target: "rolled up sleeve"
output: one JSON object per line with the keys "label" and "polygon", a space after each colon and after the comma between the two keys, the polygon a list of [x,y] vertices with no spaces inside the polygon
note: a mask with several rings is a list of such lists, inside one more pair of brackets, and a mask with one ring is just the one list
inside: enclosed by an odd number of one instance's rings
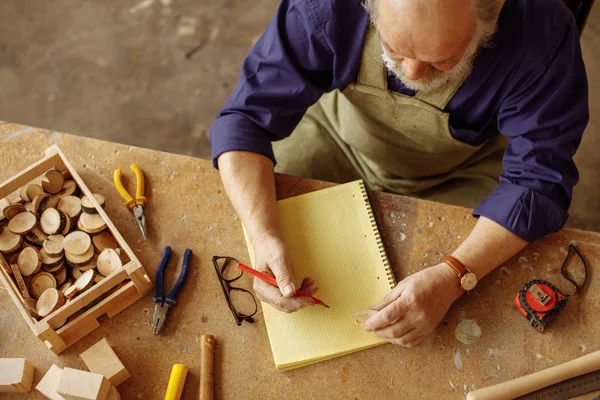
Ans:
{"label": "rolled up sleeve", "polygon": [[589,120],[588,89],[585,69],[582,58],[578,34],[574,23],[570,19],[562,24],[555,22],[564,32],[543,62],[526,68],[529,60],[523,59],[523,69],[527,71],[518,78],[513,89],[503,102],[498,114],[498,130],[510,140],[503,159],[504,172],[500,175],[500,185],[472,212],[476,216],[484,216],[496,222],[526,241],[531,242],[547,234],[560,230],[567,221],[573,188],[579,177],[573,157],[581,141],[583,132]]}

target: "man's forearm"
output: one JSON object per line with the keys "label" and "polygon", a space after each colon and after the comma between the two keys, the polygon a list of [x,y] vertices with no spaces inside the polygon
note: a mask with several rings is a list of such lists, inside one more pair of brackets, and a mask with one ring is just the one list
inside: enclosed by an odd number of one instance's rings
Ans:
{"label": "man's forearm", "polygon": [[279,235],[279,226],[276,208],[276,198],[274,172],[274,167],[272,161],[263,155],[249,152],[233,151],[222,154],[218,160],[220,174],[226,191],[237,213],[252,239],[265,234]]}
{"label": "man's forearm", "polygon": [[480,217],[475,227],[467,238],[451,255],[460,261],[468,268],[480,279],[487,274],[526,247],[528,243],[495,222],[484,217]]}

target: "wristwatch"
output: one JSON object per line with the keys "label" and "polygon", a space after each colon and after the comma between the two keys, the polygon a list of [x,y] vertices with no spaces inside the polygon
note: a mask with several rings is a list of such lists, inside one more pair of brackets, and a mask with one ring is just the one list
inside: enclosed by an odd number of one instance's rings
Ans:
{"label": "wristwatch", "polygon": [[441,261],[451,267],[458,276],[460,280],[460,287],[468,293],[476,287],[477,283],[477,279],[476,275],[467,268],[459,261],[455,258],[451,256],[445,256]]}

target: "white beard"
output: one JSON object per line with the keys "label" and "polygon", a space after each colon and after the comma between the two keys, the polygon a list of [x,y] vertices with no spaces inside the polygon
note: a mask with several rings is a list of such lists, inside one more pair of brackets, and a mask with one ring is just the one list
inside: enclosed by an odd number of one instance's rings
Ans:
{"label": "white beard", "polygon": [[407,78],[398,62],[391,59],[382,47],[382,59],[387,69],[390,71],[408,88],[415,91],[432,91],[442,86],[447,83],[458,81],[470,73],[478,46],[469,46],[469,47],[457,65],[448,71],[441,71],[431,67],[426,75],[417,80]]}

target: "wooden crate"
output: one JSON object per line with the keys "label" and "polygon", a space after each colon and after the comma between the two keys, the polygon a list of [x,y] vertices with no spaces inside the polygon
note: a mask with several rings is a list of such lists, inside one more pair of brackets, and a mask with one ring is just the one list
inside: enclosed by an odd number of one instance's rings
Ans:
{"label": "wooden crate", "polygon": [[[47,171],[54,168],[71,176],[82,193],[90,198],[98,212],[107,223],[107,228],[112,234],[130,261],[121,268],[105,278],[77,297],[46,317],[38,321],[29,315],[23,297],[13,280],[6,272],[10,267],[4,256],[0,253],[0,269],[0,279],[22,315],[36,337],[45,342],[52,351],[58,354],[100,326],[98,318],[105,313],[111,318],[147,294],[152,289],[152,283],[140,262],[105,212],[95,200],[91,192],[57,146],[52,146],[45,151],[46,157],[3,183],[0,187],[0,198],[6,197],[17,189],[42,175]],[[57,329],[52,328],[77,313],[80,313],[66,324]],[[93,302],[98,304],[88,307]]]}

